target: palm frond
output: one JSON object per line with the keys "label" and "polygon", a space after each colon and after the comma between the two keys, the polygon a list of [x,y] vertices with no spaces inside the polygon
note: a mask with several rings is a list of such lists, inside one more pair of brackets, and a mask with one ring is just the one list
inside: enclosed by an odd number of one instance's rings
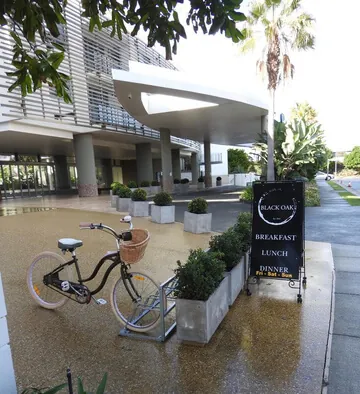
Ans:
{"label": "palm frond", "polygon": [[303,50],[314,49],[315,45],[315,36],[308,32],[303,30],[300,30],[295,32],[295,36],[294,40],[292,44],[292,48],[298,50]]}
{"label": "palm frond", "polygon": [[250,15],[256,23],[262,18],[266,15],[266,11],[267,11],[264,3],[259,1],[257,1],[252,3],[251,2],[250,8],[250,12],[249,10]]}
{"label": "palm frond", "polygon": [[258,76],[259,74],[263,82],[265,80],[266,76],[267,69],[266,68],[266,62],[263,60],[258,60],[256,64],[256,71]]}
{"label": "palm frond", "polygon": [[298,50],[302,50],[313,49],[315,44],[315,36],[311,33],[315,20],[311,15],[306,13],[303,13],[297,17],[290,25],[291,32],[293,37],[292,48]]}
{"label": "palm frond", "polygon": [[241,32],[245,38],[244,40],[240,42],[239,51],[244,54],[254,50],[256,46],[256,39],[254,33],[254,32],[251,28],[247,27],[241,31]]}
{"label": "palm frond", "polygon": [[283,68],[282,73],[283,71],[283,76],[284,80],[291,78],[292,78],[291,75],[292,65],[290,59],[290,57],[286,54],[284,54],[282,64],[283,62]]}

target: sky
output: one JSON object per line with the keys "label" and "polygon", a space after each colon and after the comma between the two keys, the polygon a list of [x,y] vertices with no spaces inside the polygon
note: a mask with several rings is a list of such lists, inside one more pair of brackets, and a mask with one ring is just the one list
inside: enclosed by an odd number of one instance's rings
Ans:
{"label": "sky", "polygon": [[[359,123],[356,115],[359,110],[360,73],[357,73],[359,56],[355,49],[359,47],[358,40],[358,16],[360,12],[360,2],[353,0],[342,0],[341,2],[332,0],[303,0],[303,10],[312,14],[316,20],[315,31],[316,43],[315,50],[291,54],[291,60],[295,67],[295,78],[285,87],[281,86],[278,90],[276,104],[276,114],[284,113],[286,118],[296,102],[308,101],[318,112],[318,118],[324,129],[327,143],[330,148],[337,151],[350,150],[356,145],[360,145]],[[187,28],[187,40],[181,39],[178,48],[178,54],[173,56],[173,63],[180,70],[195,76],[199,81],[229,90],[254,90],[259,97],[267,97],[266,87],[256,74],[255,64],[260,52],[244,55],[240,54],[237,46],[229,39],[222,35],[211,36],[193,33],[192,29]],[[185,26],[186,11],[189,5],[185,4],[179,10],[180,19]],[[247,5],[250,1],[245,0],[241,8],[246,13]],[[155,48],[164,54],[164,49],[160,47]]]}

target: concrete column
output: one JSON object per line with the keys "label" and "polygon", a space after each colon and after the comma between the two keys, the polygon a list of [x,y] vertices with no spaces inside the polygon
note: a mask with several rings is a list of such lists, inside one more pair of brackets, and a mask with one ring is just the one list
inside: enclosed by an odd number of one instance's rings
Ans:
{"label": "concrete column", "polygon": [[204,152],[205,172],[205,187],[207,188],[212,187],[212,183],[211,164],[211,145],[209,141],[204,141]]}
{"label": "concrete column", "polygon": [[101,160],[103,171],[103,182],[105,183],[105,187],[110,187],[111,183],[113,182],[112,167],[112,160],[110,159],[103,159]]}
{"label": "concrete column", "polygon": [[171,148],[170,129],[160,129],[161,154],[162,168],[162,174],[163,190],[167,192],[173,192],[173,182],[172,165],[171,152]]}
{"label": "concrete column", "polygon": [[139,144],[136,144],[136,158],[137,176],[137,180],[138,186],[143,181],[147,181],[151,182],[154,178],[153,169],[152,155],[151,148],[151,143],[143,143]]}
{"label": "concrete column", "polygon": [[68,167],[67,163],[67,159],[65,155],[54,156],[55,171],[56,187],[59,190],[63,190],[70,189],[71,185]]}
{"label": "concrete column", "polygon": [[191,162],[192,178],[192,182],[193,184],[197,184],[199,176],[199,169],[198,154],[195,152],[194,151],[191,155]]}
{"label": "concrete column", "polygon": [[79,197],[89,197],[98,195],[96,175],[96,170],[94,152],[93,144],[92,139],[92,134],[78,134],[74,136],[74,145],[76,164],[78,179],[78,189]]}
{"label": "concrete column", "polygon": [[171,151],[172,165],[173,179],[177,179],[181,180],[181,172],[180,153],[180,149],[172,149]]}

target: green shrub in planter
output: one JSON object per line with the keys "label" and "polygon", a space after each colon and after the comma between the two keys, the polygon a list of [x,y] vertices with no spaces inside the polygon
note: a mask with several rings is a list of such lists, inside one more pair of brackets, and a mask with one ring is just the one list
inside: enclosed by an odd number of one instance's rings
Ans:
{"label": "green shrub in planter", "polygon": [[174,184],[180,184],[180,180],[175,178],[173,181]]}
{"label": "green shrub in planter", "polygon": [[249,186],[243,191],[240,198],[245,201],[250,202],[254,201],[253,200],[253,190],[252,186]]}
{"label": "green shrub in planter", "polygon": [[166,192],[161,192],[155,195],[153,200],[155,205],[160,206],[167,206],[172,205],[172,198],[170,194]]}
{"label": "green shrub in planter", "polygon": [[203,176],[201,176],[198,178],[198,182],[200,183],[204,183],[205,180]]}
{"label": "green shrub in planter", "polygon": [[146,201],[147,197],[147,194],[145,190],[143,189],[137,189],[132,192],[131,197],[132,201]]}
{"label": "green shrub in planter", "polygon": [[188,205],[188,210],[190,213],[199,214],[206,214],[208,209],[208,205],[207,201],[203,198],[199,197],[192,200]]}
{"label": "green shrub in planter", "polygon": [[246,253],[249,249],[251,245],[252,229],[252,217],[251,213],[245,212],[241,212],[238,216],[236,224],[234,226],[234,231],[238,234],[239,240],[241,244],[241,251]]}
{"label": "green shrub in planter", "polygon": [[211,252],[216,252],[221,253],[221,260],[225,263],[226,271],[230,271],[239,263],[240,259],[243,254],[243,247],[241,243],[241,239],[236,231],[232,227],[220,235],[212,236],[209,244]]}
{"label": "green shrub in planter", "polygon": [[129,187],[123,185],[122,187],[118,189],[117,196],[118,194],[119,198],[131,198],[132,194],[132,193]]}
{"label": "green shrub in planter", "polygon": [[189,179],[185,178],[181,179],[180,183],[183,184],[188,184],[189,183]]}
{"label": "green shrub in planter", "polygon": [[123,186],[120,182],[113,182],[110,187],[111,187],[111,189],[114,195],[116,195],[118,191],[119,188]]}
{"label": "green shrub in planter", "polygon": [[217,288],[224,277],[225,263],[218,257],[220,257],[218,253],[209,252],[207,253],[203,249],[190,250],[190,254],[185,265],[178,261],[178,267],[175,271],[175,275],[177,282],[175,293],[176,297],[183,299],[206,301]]}
{"label": "green shrub in planter", "polygon": [[136,182],[134,181],[129,181],[127,185],[127,187],[132,188],[137,188],[138,186]]}
{"label": "green shrub in planter", "polygon": [[150,187],[150,182],[148,181],[142,181],[140,185],[140,187]]}
{"label": "green shrub in planter", "polygon": [[155,187],[156,186],[160,186],[160,182],[156,180],[154,180],[150,183],[152,184],[150,185]]}
{"label": "green shrub in planter", "polygon": [[219,175],[216,179],[217,181],[221,181],[222,179]]}

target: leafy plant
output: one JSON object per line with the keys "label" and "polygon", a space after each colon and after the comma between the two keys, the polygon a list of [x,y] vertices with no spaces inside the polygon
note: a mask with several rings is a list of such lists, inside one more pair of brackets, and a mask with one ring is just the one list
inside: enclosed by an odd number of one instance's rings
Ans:
{"label": "leafy plant", "polygon": [[111,185],[111,187],[113,194],[117,194],[118,189],[122,186],[124,186],[119,182],[113,182]]}
{"label": "leafy plant", "polygon": [[198,197],[189,202],[188,206],[188,210],[190,213],[199,214],[206,214],[208,209],[208,204],[206,200],[204,198]]}
{"label": "leafy plant", "polygon": [[150,185],[155,187],[156,186],[160,186],[160,182],[156,180],[154,180],[150,183],[152,184]]}
{"label": "leafy plant", "polygon": [[241,212],[238,216],[237,220],[234,226],[234,231],[237,233],[241,247],[241,252],[245,253],[246,252],[250,249],[251,244],[252,230],[252,214],[248,212]]}
{"label": "leafy plant", "polygon": [[180,180],[176,178],[173,180],[174,185],[175,184],[180,184]]}
{"label": "leafy plant", "polygon": [[[96,394],[104,394],[105,392],[106,385],[107,381],[107,373],[105,373],[96,391]],[[82,378],[78,378],[78,394],[90,394],[89,392],[84,390],[83,383],[81,379]]]}
{"label": "leafy plant", "polygon": [[52,388],[40,388],[42,389],[35,388],[28,388],[22,391],[21,394],[54,394],[60,391],[64,388],[68,386],[67,385],[66,383],[59,385]]}
{"label": "leafy plant", "polygon": [[217,288],[221,282],[223,278],[225,267],[224,262],[219,258],[222,256],[217,253],[209,252],[207,253],[201,249],[191,250],[186,263],[182,264],[179,260],[177,263],[178,267],[175,271],[175,275],[177,282],[175,293],[176,297],[184,299],[206,301]]}
{"label": "leafy plant", "polygon": [[237,231],[235,231],[233,227],[231,227],[220,235],[212,236],[209,244],[211,252],[216,252],[221,253],[221,260],[225,263],[226,271],[230,271],[238,264],[243,253],[244,246],[241,244],[241,240]]}
{"label": "leafy plant", "polygon": [[134,181],[129,181],[127,185],[129,188],[137,188],[138,186],[136,182]]}
{"label": "leafy plant", "polygon": [[188,178],[185,178],[181,179],[180,183],[183,184],[188,184],[189,183],[189,179]]}
{"label": "leafy plant", "polygon": [[124,186],[120,187],[117,194],[118,194],[119,198],[131,198],[132,194],[132,192],[129,187],[122,185]]}
{"label": "leafy plant", "polygon": [[140,187],[149,187],[150,186],[150,182],[148,181],[143,181],[140,183]]}
{"label": "leafy plant", "polygon": [[205,181],[203,176],[201,176],[198,178],[198,182],[200,183],[203,183]]}
{"label": "leafy plant", "polygon": [[345,167],[349,169],[352,169],[358,171],[360,170],[360,146],[355,146],[349,154],[345,156],[344,163]]}
{"label": "leafy plant", "polygon": [[315,181],[313,181],[305,183],[305,206],[308,207],[313,207],[320,206],[320,194],[317,185]]}
{"label": "leafy plant", "polygon": [[156,206],[168,206],[172,204],[172,198],[170,194],[166,192],[161,192],[155,195],[153,200]]}
{"label": "leafy plant", "polygon": [[147,197],[147,194],[145,190],[143,189],[137,189],[132,192],[131,197],[132,201],[146,201]]}
{"label": "leafy plant", "polygon": [[228,152],[228,172],[231,173],[241,173],[248,172],[250,166],[252,162],[251,160],[245,151],[241,149],[229,149]]}
{"label": "leafy plant", "polygon": [[240,196],[240,198],[242,201],[251,202],[253,201],[253,190],[252,186],[248,186],[250,187],[245,188],[242,192]]}
{"label": "leafy plant", "polygon": [[216,179],[217,181],[221,181],[222,179],[219,175]]}

